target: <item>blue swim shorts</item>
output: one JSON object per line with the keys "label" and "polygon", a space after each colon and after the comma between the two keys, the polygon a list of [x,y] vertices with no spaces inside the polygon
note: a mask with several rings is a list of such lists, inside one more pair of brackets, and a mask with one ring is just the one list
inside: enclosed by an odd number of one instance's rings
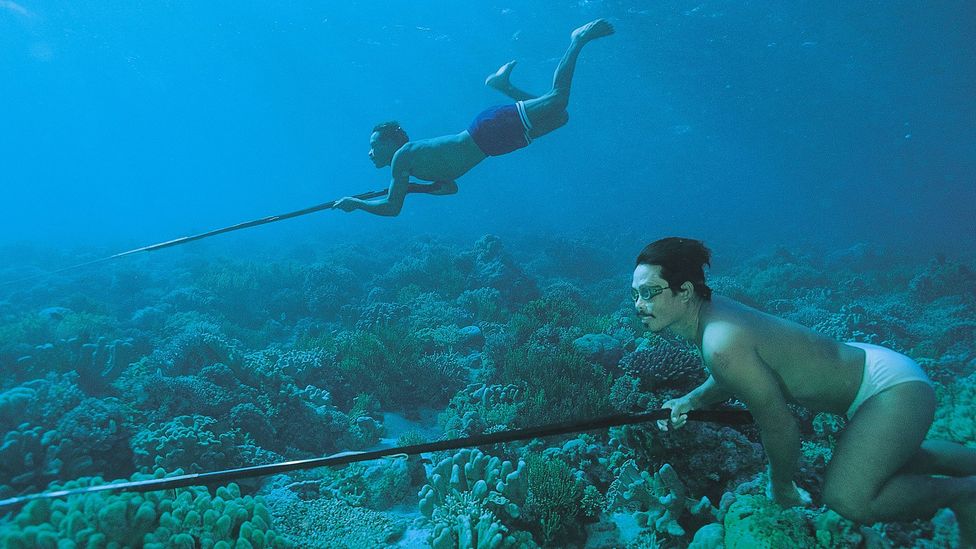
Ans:
{"label": "blue swim shorts", "polygon": [[494,107],[484,111],[477,116],[468,129],[469,133],[477,145],[486,156],[499,156],[527,146],[532,141],[529,133],[532,127],[525,112],[523,101],[512,104]]}

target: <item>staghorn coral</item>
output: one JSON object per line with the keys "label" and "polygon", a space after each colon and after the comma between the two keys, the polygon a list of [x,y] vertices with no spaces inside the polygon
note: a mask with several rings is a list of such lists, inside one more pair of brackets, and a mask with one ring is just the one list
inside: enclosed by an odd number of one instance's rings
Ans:
{"label": "staghorn coral", "polygon": [[400,326],[374,332],[343,332],[337,336],[337,349],[335,365],[339,382],[328,386],[340,406],[349,406],[355,394],[368,393],[377,398],[384,407],[390,409],[428,406],[444,402],[467,381],[469,373],[464,363],[456,356],[449,353],[425,355],[422,351],[422,343],[415,335]]}
{"label": "staghorn coral", "polygon": [[529,302],[517,310],[512,316],[508,323],[507,329],[513,336],[516,344],[521,345],[531,341],[542,343],[552,343],[574,339],[583,335],[582,330],[578,327],[585,317],[577,304],[568,300],[544,298]]}
{"label": "staghorn coral", "polygon": [[515,423],[521,426],[531,426],[577,418],[590,417],[607,414],[612,408],[608,397],[613,378],[600,366],[589,364],[567,344],[557,346],[530,345],[513,349],[507,354],[503,362],[496,367],[495,379],[502,383],[512,383],[525,380],[525,394],[524,403]]}
{"label": "staghorn coral", "polygon": [[195,278],[196,283],[212,296],[209,310],[218,311],[236,327],[259,328],[267,318],[283,319],[303,317],[307,311],[302,294],[296,289],[304,286],[307,268],[291,261],[244,261],[219,259],[214,262],[202,265]]}

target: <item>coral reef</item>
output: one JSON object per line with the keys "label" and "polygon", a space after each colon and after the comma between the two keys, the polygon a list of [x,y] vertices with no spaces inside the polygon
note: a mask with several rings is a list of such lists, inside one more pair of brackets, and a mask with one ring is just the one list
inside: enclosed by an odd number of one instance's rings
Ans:
{"label": "coral reef", "polygon": [[659,337],[640,340],[636,349],[622,358],[620,364],[623,371],[641,382],[640,389],[647,391],[666,389],[675,389],[684,393],[700,384],[707,378],[700,356],[696,350]]}
{"label": "coral reef", "polygon": [[514,531],[508,523],[514,524],[521,517],[528,490],[528,476],[525,462],[521,461],[516,465],[476,450],[465,449],[439,462],[429,476],[429,482],[421,489],[419,508],[422,514],[433,522],[433,528],[430,542],[433,547],[509,547],[532,540],[525,533]]}
{"label": "coral reef", "polygon": [[[8,522],[0,522],[0,545],[12,548],[57,547],[64,541],[74,546],[99,547],[127,547],[138,546],[154,549],[174,547],[208,547],[212,548],[249,547],[285,548],[293,546],[273,531],[270,514],[262,502],[249,496],[242,497],[236,485],[230,484],[211,495],[206,488],[193,487],[177,491],[157,491],[144,494],[99,492],[85,495],[70,496],[64,500],[41,500],[30,502]],[[102,479],[97,477],[81,479],[65,484],[64,490],[100,484]],[[161,469],[153,475],[134,475],[132,481],[165,477]]]}
{"label": "coral reef", "polygon": [[[540,237],[526,254],[491,234],[467,245],[436,238],[409,238],[394,246],[351,243],[230,256],[193,255],[105,270],[86,278],[56,280],[0,298],[0,498],[26,494],[77,476],[75,487],[136,470],[199,472],[457,437],[655,408],[694,387],[708,375],[694,346],[643,331],[627,299],[627,269],[597,262],[620,255],[590,240]],[[950,512],[930,520],[864,528],[822,509],[780,511],[761,495],[765,460],[756,428],[693,423],[663,434],[649,424],[420,456],[394,457],[332,469],[242,480],[239,488],[198,489],[35,502],[0,525],[0,543],[9,546],[87,545],[221,547],[237,546],[370,547],[380,546],[571,547],[777,547],[795,543],[827,547],[890,543],[920,548],[950,546],[958,529]],[[975,266],[962,260],[940,258],[919,265],[863,246],[823,253],[789,250],[745,258],[710,280],[715,291],[840,339],[880,343],[916,358],[936,382],[939,404],[930,436],[976,446],[972,424],[976,363]],[[818,489],[844,420],[795,408],[804,441],[798,481],[818,500]]]}
{"label": "coral reef", "polygon": [[[765,548],[772,549],[782,547],[817,547],[821,546],[811,532],[809,512],[797,508],[783,509],[764,496],[744,494],[735,496],[727,507],[723,505],[725,512],[724,518],[725,546],[731,548]],[[828,541],[840,541],[848,536],[839,536],[835,539],[833,535],[823,537]],[[834,531],[832,527],[827,531]]]}
{"label": "coral reef", "polygon": [[937,395],[939,403],[934,421],[928,434],[930,438],[948,440],[960,443],[970,447],[976,447],[976,427],[973,420],[976,415],[976,373],[964,378],[960,379],[948,385],[943,385],[937,388]]}
{"label": "coral reef", "polygon": [[686,535],[685,527],[678,521],[687,515],[694,516],[699,525],[713,521],[717,511],[706,497],[697,500],[689,497],[689,493],[673,468],[667,464],[663,465],[660,470],[652,475],[637,468],[635,461],[629,460],[619,468],[617,477],[607,492],[607,510],[613,511],[619,508],[624,509],[634,514],[638,525],[676,539]]}

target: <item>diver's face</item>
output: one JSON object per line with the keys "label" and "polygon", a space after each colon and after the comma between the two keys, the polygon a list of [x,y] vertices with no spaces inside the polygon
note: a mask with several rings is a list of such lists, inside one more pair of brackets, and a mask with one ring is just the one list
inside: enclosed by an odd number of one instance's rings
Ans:
{"label": "diver's face", "polygon": [[371,160],[377,168],[381,168],[390,165],[395,150],[389,140],[382,139],[378,132],[372,132],[370,139],[370,147],[368,155]]}
{"label": "diver's face", "polygon": [[678,317],[680,313],[677,301],[677,296],[669,289],[669,285],[661,276],[661,266],[641,264],[636,267],[633,274],[632,289],[632,297],[634,301],[635,311],[644,327],[653,332],[660,332],[672,324]]}

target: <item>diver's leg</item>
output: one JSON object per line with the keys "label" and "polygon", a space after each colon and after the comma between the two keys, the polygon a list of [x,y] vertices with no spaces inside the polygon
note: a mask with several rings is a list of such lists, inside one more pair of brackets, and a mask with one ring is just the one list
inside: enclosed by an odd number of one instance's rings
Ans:
{"label": "diver's leg", "polygon": [[597,19],[573,31],[570,45],[561,60],[554,73],[552,89],[544,95],[524,102],[525,111],[533,128],[531,137],[539,137],[565,124],[569,117],[565,112],[568,106],[572,81],[578,57],[583,47],[592,40],[612,34],[615,30],[607,20]]}
{"label": "diver's leg", "polygon": [[900,471],[918,451],[933,419],[936,402],[932,387],[923,382],[907,382],[892,387],[868,399],[858,410],[842,434],[825,474],[823,497],[826,504],[845,517],[863,523],[931,518],[937,510],[948,507],[954,510],[965,540],[973,535],[976,524],[976,477],[950,478],[904,473]]}
{"label": "diver's leg", "polygon": [[976,475],[976,448],[972,448],[953,442],[941,440],[924,440],[919,450],[899,472],[919,474],[943,475],[957,477],[971,476]]}
{"label": "diver's leg", "polygon": [[505,64],[494,73],[486,78],[485,84],[493,88],[511,98],[517,101],[524,101],[537,98],[538,96],[520,89],[511,84],[510,79],[510,74],[517,62],[513,60]]}

